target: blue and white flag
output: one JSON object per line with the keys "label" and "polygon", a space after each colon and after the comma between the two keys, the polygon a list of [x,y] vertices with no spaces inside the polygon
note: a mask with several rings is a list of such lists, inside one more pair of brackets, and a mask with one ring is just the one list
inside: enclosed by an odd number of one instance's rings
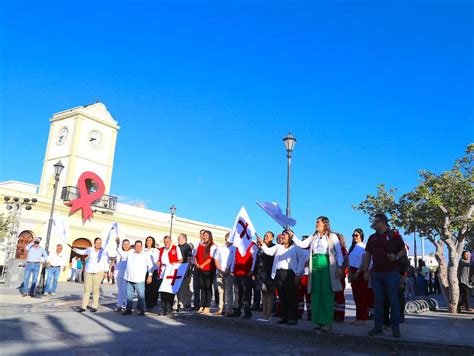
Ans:
{"label": "blue and white flag", "polygon": [[259,206],[271,217],[281,226],[284,228],[287,226],[292,226],[292,227],[296,225],[296,220],[291,218],[286,217],[283,213],[277,202],[256,202],[258,206]]}
{"label": "blue and white flag", "polygon": [[65,218],[59,214],[55,214],[53,217],[52,222],[52,230],[66,245],[70,246],[69,244],[68,237],[68,233]]}
{"label": "blue and white flag", "polygon": [[117,222],[113,222],[109,231],[105,242],[103,246],[104,249],[106,249],[109,242],[112,237],[114,241],[118,236],[119,238],[118,229],[118,224]]}

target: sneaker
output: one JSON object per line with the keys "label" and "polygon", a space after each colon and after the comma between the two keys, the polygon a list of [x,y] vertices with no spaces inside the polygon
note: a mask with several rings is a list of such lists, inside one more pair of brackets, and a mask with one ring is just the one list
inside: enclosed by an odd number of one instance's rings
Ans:
{"label": "sneaker", "polygon": [[131,315],[132,313],[132,311],[127,309],[128,310],[126,310],[121,314],[124,315]]}
{"label": "sneaker", "polygon": [[399,330],[395,331],[393,331],[392,334],[394,338],[400,338],[401,336],[401,334]]}
{"label": "sneaker", "polygon": [[22,297],[27,297],[29,295],[25,294],[22,294]]}
{"label": "sneaker", "polygon": [[86,309],[82,308],[78,309],[80,310],[76,310],[81,313],[86,311]]}
{"label": "sneaker", "polygon": [[370,331],[369,331],[368,335],[371,336],[376,336],[383,335],[383,330],[379,329],[375,329],[375,328]]}
{"label": "sneaker", "polygon": [[142,309],[138,315],[141,316],[145,316],[145,311],[143,310]]}
{"label": "sneaker", "polygon": [[56,293],[54,292],[48,294],[51,296],[56,296]]}
{"label": "sneaker", "polygon": [[43,293],[43,296],[48,296],[48,293]]}
{"label": "sneaker", "polygon": [[121,307],[116,307],[112,310],[115,312],[122,312],[123,310],[123,308]]}
{"label": "sneaker", "polygon": [[90,311],[94,313],[97,312],[97,308],[91,308]]}

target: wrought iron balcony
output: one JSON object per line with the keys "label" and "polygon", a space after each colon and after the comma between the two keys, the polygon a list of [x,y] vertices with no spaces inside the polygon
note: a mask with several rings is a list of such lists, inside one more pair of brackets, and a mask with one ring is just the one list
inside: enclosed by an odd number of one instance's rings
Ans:
{"label": "wrought iron balcony", "polygon": [[[100,199],[94,201],[91,205],[96,208],[107,211],[115,211],[117,207],[117,203],[118,199],[117,197],[104,194]],[[64,202],[68,202],[76,199],[79,197],[78,188],[73,186],[63,186],[61,194],[61,198]]]}

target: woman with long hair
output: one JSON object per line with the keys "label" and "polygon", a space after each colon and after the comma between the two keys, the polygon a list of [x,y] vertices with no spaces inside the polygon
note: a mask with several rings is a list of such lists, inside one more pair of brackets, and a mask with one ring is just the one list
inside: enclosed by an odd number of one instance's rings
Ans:
{"label": "woman with long hair", "polygon": [[[158,273],[158,269],[159,268],[155,267],[152,273],[152,282],[149,284],[145,284],[145,300],[146,310],[149,311],[158,304],[158,300],[159,278]],[[144,251],[149,255],[152,262],[155,266],[159,259],[159,251],[156,247],[156,242],[153,236],[148,236],[145,241],[145,246]],[[147,278],[149,273],[147,272]]]}
{"label": "woman with long hair", "polygon": [[262,252],[270,256],[274,256],[273,266],[272,267],[271,276],[275,281],[280,299],[281,307],[280,320],[276,323],[281,324],[296,325],[298,318],[297,285],[299,285],[301,277],[304,272],[304,268],[305,260],[304,255],[300,253],[298,248],[294,245],[291,237],[288,231],[284,231],[281,236],[282,240],[282,244],[275,245],[269,248],[260,237],[257,242],[261,245]]}
{"label": "woman with long hair", "polygon": [[212,297],[212,289],[214,278],[216,271],[215,261],[217,251],[217,247],[213,241],[213,236],[211,231],[206,230],[203,234],[203,243],[198,246],[195,258],[195,263],[198,273],[199,283],[201,287],[200,307],[199,312],[210,314],[210,305]]}
{"label": "woman with long hair", "polygon": [[361,268],[364,252],[365,254],[364,234],[363,229],[357,228],[353,231],[352,238],[352,243],[349,252],[349,264],[350,268],[349,275],[349,280],[351,284],[354,299],[356,306],[356,320],[352,323],[355,325],[364,325],[369,316],[368,312],[369,308],[368,306],[369,296],[372,292],[368,287],[368,278],[366,279],[364,275],[364,272]]}
{"label": "woman with long hair", "polygon": [[329,218],[321,216],[316,219],[316,230],[314,234],[303,241],[299,239],[290,231],[293,241],[298,247],[305,248],[310,248],[311,253],[310,260],[308,284],[308,288],[311,292],[312,308],[312,322],[316,325],[315,330],[320,330],[323,332],[329,332],[333,323],[334,309],[334,293],[342,290],[340,279],[342,275],[343,255],[338,237],[331,231]]}

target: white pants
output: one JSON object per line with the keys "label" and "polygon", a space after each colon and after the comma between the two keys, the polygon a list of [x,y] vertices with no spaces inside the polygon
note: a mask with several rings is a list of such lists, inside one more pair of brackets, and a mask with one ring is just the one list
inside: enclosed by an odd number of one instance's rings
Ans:
{"label": "white pants", "polygon": [[127,299],[127,281],[122,277],[116,277],[116,281],[118,289],[117,302],[117,307],[126,307]]}

